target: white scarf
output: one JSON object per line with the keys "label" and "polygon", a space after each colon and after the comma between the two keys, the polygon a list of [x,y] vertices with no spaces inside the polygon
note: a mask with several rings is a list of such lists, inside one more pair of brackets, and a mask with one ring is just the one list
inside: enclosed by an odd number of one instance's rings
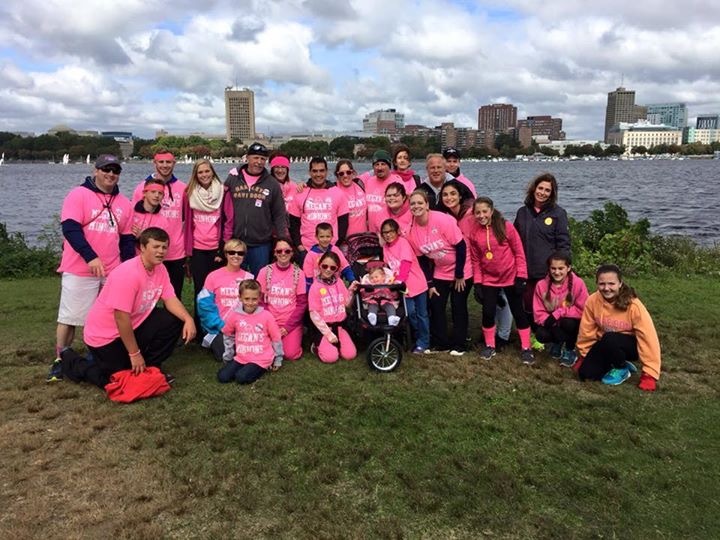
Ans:
{"label": "white scarf", "polygon": [[189,196],[189,205],[194,210],[209,212],[217,210],[221,206],[223,195],[223,185],[217,179],[213,179],[207,190],[198,184]]}

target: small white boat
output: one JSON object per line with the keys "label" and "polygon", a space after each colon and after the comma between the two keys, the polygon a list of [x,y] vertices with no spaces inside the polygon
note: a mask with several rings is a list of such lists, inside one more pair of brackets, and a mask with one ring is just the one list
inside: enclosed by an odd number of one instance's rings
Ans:
{"label": "small white boat", "polygon": [[86,164],[90,164],[90,154],[87,154],[86,159]]}
{"label": "small white boat", "polygon": [[69,154],[64,154],[62,161],[63,165],[65,165],[69,164],[70,157]]}

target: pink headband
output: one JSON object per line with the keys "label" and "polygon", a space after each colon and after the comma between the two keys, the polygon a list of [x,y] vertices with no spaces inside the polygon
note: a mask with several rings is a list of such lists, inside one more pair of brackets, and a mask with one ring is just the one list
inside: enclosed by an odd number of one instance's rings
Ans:
{"label": "pink headband", "polygon": [[156,191],[165,193],[164,192],[164,186],[156,183],[152,183],[143,189],[143,193],[151,191]]}
{"label": "pink headband", "polygon": [[270,160],[270,168],[277,167],[282,167],[289,168],[290,163],[288,159],[289,158],[287,158],[283,156],[277,156]]}
{"label": "pink headband", "polygon": [[174,161],[174,158],[175,159],[173,154],[169,152],[165,152],[167,153],[158,153],[154,155],[154,159],[157,160]]}

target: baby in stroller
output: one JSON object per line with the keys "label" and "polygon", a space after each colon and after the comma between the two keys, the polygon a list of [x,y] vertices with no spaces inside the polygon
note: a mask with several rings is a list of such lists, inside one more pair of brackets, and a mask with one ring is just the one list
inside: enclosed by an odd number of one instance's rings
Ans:
{"label": "baby in stroller", "polygon": [[[381,307],[386,314],[388,326],[397,326],[401,319],[397,314],[397,309],[399,305],[399,292],[388,287],[380,287],[366,288],[360,287],[360,295],[363,303],[363,307],[367,310],[367,319],[371,326],[376,326],[378,319],[378,312]],[[369,264],[367,273],[362,277],[361,284],[378,286],[384,284],[389,284],[393,283],[393,274],[390,269],[379,264],[372,266]]]}

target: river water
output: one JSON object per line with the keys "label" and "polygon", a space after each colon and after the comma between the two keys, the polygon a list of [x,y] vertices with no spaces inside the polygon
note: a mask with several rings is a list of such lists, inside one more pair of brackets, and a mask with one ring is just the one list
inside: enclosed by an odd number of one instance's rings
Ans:
{"label": "river water", "polygon": [[[601,208],[606,201],[613,201],[625,208],[632,220],[648,218],[655,233],[688,235],[705,246],[720,242],[720,160],[639,160],[633,161],[502,162],[463,162],[461,169],[478,187],[478,195],[489,195],[508,219],[513,220],[517,209],[523,201],[527,184],[538,173],[546,171],[553,173],[559,181],[559,203],[576,219],[585,219],[592,210]],[[91,173],[92,167],[85,164],[5,164],[0,167],[0,220],[6,224],[10,232],[22,232],[30,243],[35,243],[44,226],[51,224],[60,211],[63,199],[71,188],[82,183],[85,176]],[[121,191],[129,197],[134,188],[152,169],[152,163],[132,163],[124,164],[120,182]],[[307,179],[307,164],[292,164],[291,178]],[[193,165],[177,164],[175,174],[186,181]],[[233,164],[216,164],[217,173],[223,180]],[[370,168],[370,163],[358,163],[356,168],[360,173]],[[424,163],[416,162],[416,169],[423,169]]]}

